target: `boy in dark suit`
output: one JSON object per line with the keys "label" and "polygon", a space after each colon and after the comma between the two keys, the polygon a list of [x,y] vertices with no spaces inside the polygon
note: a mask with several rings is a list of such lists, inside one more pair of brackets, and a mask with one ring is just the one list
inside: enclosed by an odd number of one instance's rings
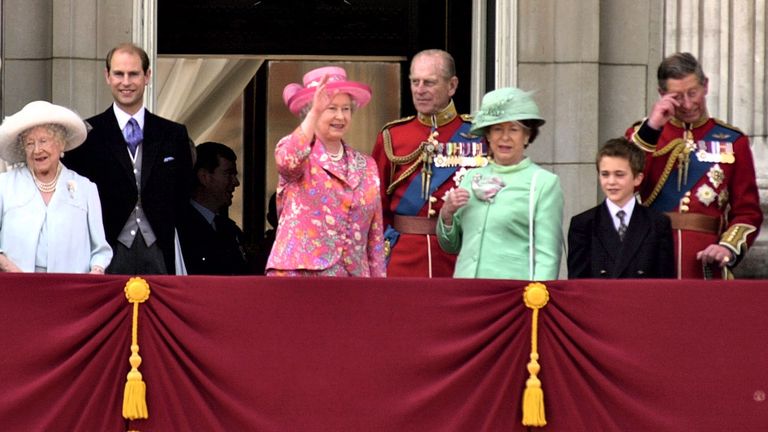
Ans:
{"label": "boy in dark suit", "polygon": [[615,138],[606,142],[597,154],[596,162],[601,189],[607,197],[603,203],[572,218],[568,235],[568,279],[583,278],[674,278],[673,241],[669,217],[637,203],[634,192],[643,179],[644,153],[625,138]]}

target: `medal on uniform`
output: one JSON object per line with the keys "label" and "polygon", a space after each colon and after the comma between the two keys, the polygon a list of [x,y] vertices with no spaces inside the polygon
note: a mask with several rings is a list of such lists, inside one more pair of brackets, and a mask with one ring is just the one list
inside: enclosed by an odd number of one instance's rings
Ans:
{"label": "medal on uniform", "polygon": [[465,142],[465,147],[463,161],[465,166],[474,166],[474,156],[472,153],[472,147],[473,147],[471,142],[467,142],[466,144]]}
{"label": "medal on uniform", "polygon": [[716,199],[717,195],[714,190],[710,186],[706,184],[702,184],[696,191],[696,196],[700,202],[704,204],[705,206],[709,206]]}
{"label": "medal on uniform", "polygon": [[458,143],[449,143],[450,145],[449,147],[450,149],[448,153],[448,166],[452,167],[459,166],[458,160],[456,154],[458,150]]}
{"label": "medal on uniform", "polygon": [[710,168],[707,174],[710,182],[715,188],[717,188],[722,184],[724,180],[724,172],[719,165],[720,164],[716,164]]}
{"label": "medal on uniform", "polygon": [[461,167],[461,168],[457,170],[454,174],[453,179],[455,186],[459,186],[462,180],[468,171],[466,167]]}
{"label": "medal on uniform", "polygon": [[718,207],[721,209],[725,208],[725,207],[728,203],[729,197],[729,193],[726,187],[718,194]]}
{"label": "medal on uniform", "polygon": [[701,162],[707,162],[708,160],[708,155],[706,142],[702,140],[697,141],[697,150],[696,155],[697,159]]}
{"label": "medal on uniform", "polygon": [[438,142],[435,146],[434,157],[433,159],[435,167],[443,167],[446,160],[444,155],[446,144]]}
{"label": "medal on uniform", "polygon": [[721,143],[720,150],[721,148],[721,162],[728,164],[731,164],[735,162],[735,156],[733,150],[733,143],[729,142]]}

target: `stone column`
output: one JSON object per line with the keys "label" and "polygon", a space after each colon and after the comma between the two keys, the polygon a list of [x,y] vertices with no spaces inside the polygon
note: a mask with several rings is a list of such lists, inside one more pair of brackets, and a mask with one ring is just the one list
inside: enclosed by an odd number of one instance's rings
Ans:
{"label": "stone column", "polygon": [[[157,24],[156,20],[157,0],[133,0],[132,17],[133,15],[132,28],[132,41],[146,51],[149,57],[151,69],[154,70],[157,63]],[[154,73],[150,76],[150,81],[145,91],[145,106],[151,111],[155,112],[156,96],[155,88],[156,78]]]}
{"label": "stone column", "polygon": [[487,43],[486,37],[487,27],[487,5],[485,0],[473,0],[472,13],[472,43],[471,66],[471,75],[470,112],[474,112],[479,109],[480,104],[482,97],[486,91],[486,65],[488,61],[493,61],[493,59],[487,59],[486,53]]}
{"label": "stone column", "polygon": [[123,0],[53,0],[53,66],[50,81],[52,102],[73,108],[85,118],[104,110],[113,101],[104,77],[104,59],[110,48],[118,43],[132,40],[132,4]]}
{"label": "stone column", "polygon": [[[534,92],[533,96],[547,122],[541,129],[541,134],[525,152],[532,160],[559,176],[565,198],[563,224],[563,231],[567,232],[571,217],[597,204],[597,178],[593,162],[598,143],[599,120],[598,115],[600,88],[600,0],[588,0],[574,2],[560,1],[518,0],[516,41],[517,59],[517,87]],[[564,254],[559,278],[567,277]]]}
{"label": "stone column", "polygon": [[0,94],[2,101],[2,116],[7,116],[16,112],[29,102],[35,100],[50,100],[52,83],[51,76],[52,65],[53,9],[51,2],[47,0],[2,0],[2,23],[0,27],[2,34],[2,90]]}

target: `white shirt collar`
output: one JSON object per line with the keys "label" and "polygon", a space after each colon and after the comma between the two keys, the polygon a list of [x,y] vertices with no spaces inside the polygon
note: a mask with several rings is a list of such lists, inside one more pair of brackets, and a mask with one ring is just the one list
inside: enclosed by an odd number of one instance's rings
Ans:
{"label": "white shirt collar", "polygon": [[200,204],[193,199],[190,199],[190,204],[206,219],[208,223],[212,225],[215,217],[215,213],[209,209]]}
{"label": "white shirt collar", "polygon": [[116,103],[113,103],[113,110],[117,120],[119,126],[122,131],[130,119],[132,117],[136,120],[142,130],[144,129],[145,111],[145,107],[142,106],[134,115],[130,115],[118,107]]}
{"label": "white shirt collar", "polygon": [[625,217],[624,222],[628,225],[630,220],[637,201],[634,197],[631,199],[622,207],[620,207],[607,198],[605,202],[612,217],[615,227],[618,228],[620,222],[616,214],[619,210],[623,210],[625,213]]}

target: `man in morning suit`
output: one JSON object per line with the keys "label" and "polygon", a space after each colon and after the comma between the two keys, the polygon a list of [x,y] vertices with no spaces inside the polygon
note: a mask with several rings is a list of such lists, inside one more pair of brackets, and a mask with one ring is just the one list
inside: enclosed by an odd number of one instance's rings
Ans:
{"label": "man in morning suit", "polygon": [[178,228],[179,237],[186,267],[188,274],[219,275],[240,275],[249,273],[243,243],[243,234],[239,227],[227,216],[227,211],[232,202],[233,191],[240,185],[234,151],[224,144],[213,142],[205,142],[196,147],[196,156],[193,172],[193,187],[192,196],[180,218]]}
{"label": "man in morning suit", "polygon": [[738,129],[718,119],[709,116],[706,99],[708,92],[708,80],[699,61],[689,53],[676,53],[664,59],[657,70],[659,98],[646,119],[637,122],[626,131],[626,136],[648,154],[644,172],[646,176],[639,189],[643,204],[667,213],[671,219],[675,244],[675,261],[678,278],[733,278],[731,270],[741,261],[758,235],[763,218],[756,181],[755,167],[748,137]]}
{"label": "man in morning suit", "polygon": [[385,248],[388,258],[387,277],[453,277],[456,255],[446,253],[439,247],[436,236],[437,215],[447,192],[457,186],[468,169],[487,164],[486,152],[482,137],[470,135],[471,117],[457,114],[452,98],[458,86],[454,60],[450,54],[441,50],[433,49],[419,52],[413,58],[410,69],[410,88],[417,115],[393,121],[382,128],[371,154],[378,166],[381,183],[381,193],[385,231]]}
{"label": "man in morning suit", "polygon": [[177,216],[189,197],[188,187],[192,164],[190,142],[185,126],[162,118],[147,111],[143,105],[144,90],[150,79],[149,58],[144,50],[130,43],[124,43],[110,50],[106,58],[105,78],[115,102],[106,111],[86,120],[92,128],[84,144],[66,155],[66,165],[97,184],[101,200],[103,217],[107,240],[116,253],[106,272],[116,274],[176,274],[175,233]]}
{"label": "man in morning suit", "polygon": [[633,191],[643,181],[644,153],[625,138],[618,138],[607,141],[597,154],[596,163],[600,185],[606,197],[603,203],[572,218],[568,234],[568,279],[585,278],[674,278],[673,243],[670,221],[667,215],[638,204]]}

